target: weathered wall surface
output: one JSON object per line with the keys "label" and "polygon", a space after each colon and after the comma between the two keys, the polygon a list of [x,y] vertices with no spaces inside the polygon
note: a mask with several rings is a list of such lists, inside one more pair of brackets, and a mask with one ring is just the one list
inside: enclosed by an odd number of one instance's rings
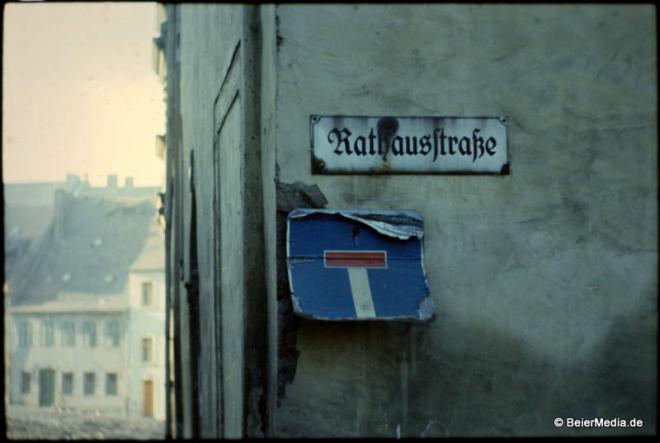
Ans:
{"label": "weathered wall surface", "polygon": [[[181,39],[180,46],[181,68],[180,78],[182,141],[181,145],[182,159],[179,179],[183,181],[183,190],[180,197],[183,208],[184,226],[183,268],[185,274],[194,267],[191,263],[189,231],[193,228],[190,221],[192,217],[190,177],[190,151],[194,150],[194,160],[193,171],[195,187],[196,215],[197,256],[199,268],[199,338],[200,354],[191,356],[198,359],[199,367],[193,377],[197,377],[200,388],[199,396],[200,426],[202,436],[212,437],[223,433],[223,366],[221,357],[223,348],[220,320],[223,314],[222,303],[218,296],[221,280],[218,276],[216,245],[220,240],[216,222],[220,217],[216,202],[216,172],[217,154],[214,154],[217,128],[214,118],[214,103],[223,80],[230,67],[235,48],[240,39],[242,27],[242,11],[241,7],[202,5],[181,5]],[[241,188],[235,186],[241,168],[236,166],[221,184],[224,195],[241,197]],[[240,116],[234,113],[229,129],[223,135],[231,140],[237,137],[237,123],[233,121]],[[241,389],[242,380],[240,371],[236,371],[235,378],[229,385],[230,389]],[[236,226],[235,217],[226,216],[224,226]],[[240,346],[240,333],[234,342]],[[234,358],[232,362],[240,364],[240,358]],[[240,412],[240,408],[235,407],[230,410]],[[241,321],[235,317],[228,322]],[[236,432],[233,424],[230,432]],[[225,286],[232,283],[224,281]]]}
{"label": "weathered wall surface", "polygon": [[[280,181],[318,184],[332,207],[418,210],[425,219],[425,263],[438,316],[429,324],[327,323],[303,320],[298,334],[299,358],[296,377],[277,413],[278,436],[391,436],[560,435],[570,431],[553,427],[554,417],[642,418],[644,433],[655,433],[657,300],[657,96],[655,22],[652,6],[581,5],[523,5],[309,6],[277,6],[278,26],[276,128],[277,163]],[[312,176],[310,172],[309,114],[382,115],[507,116],[511,174],[507,176]],[[583,433],[617,433],[631,430],[583,429]]]}
{"label": "weathered wall surface", "polygon": [[276,412],[277,390],[273,383],[277,379],[278,367],[278,359],[277,352],[278,348],[277,319],[278,308],[276,291],[277,281],[276,273],[277,269],[276,230],[276,141],[275,137],[277,117],[276,112],[276,102],[277,72],[275,68],[277,47],[276,36],[276,5],[268,5],[260,7],[261,53],[260,82],[261,86],[260,97],[261,143],[262,184],[264,247],[264,275],[267,291],[268,309],[270,314],[268,320],[268,358],[267,369],[269,373],[269,389],[265,394],[268,398],[268,437],[275,436],[271,433],[276,427]]}
{"label": "weathered wall surface", "polygon": [[[182,216],[183,245],[180,252],[183,281],[190,283],[198,271],[199,298],[190,300],[190,293],[185,303],[197,309],[199,322],[182,308],[180,324],[185,324],[187,314],[192,336],[197,331],[199,353],[181,355],[197,363],[197,368],[191,365],[191,379],[200,386],[197,393],[184,392],[198,408],[200,436],[236,438],[263,435],[267,430],[268,390],[266,385],[268,362],[268,293],[265,286],[263,211],[270,209],[274,214],[274,196],[265,204],[261,193],[274,194],[274,148],[261,164],[261,137],[262,113],[265,127],[272,126],[273,112],[262,111],[259,99],[263,88],[274,108],[274,80],[271,88],[261,83],[262,51],[260,28],[260,9],[244,5],[181,5],[180,82],[181,143],[178,149],[180,162],[174,180],[179,186],[176,205]],[[274,28],[274,16],[271,8],[270,17]],[[273,72],[271,64],[265,72]],[[273,55],[274,48],[265,52]]]}

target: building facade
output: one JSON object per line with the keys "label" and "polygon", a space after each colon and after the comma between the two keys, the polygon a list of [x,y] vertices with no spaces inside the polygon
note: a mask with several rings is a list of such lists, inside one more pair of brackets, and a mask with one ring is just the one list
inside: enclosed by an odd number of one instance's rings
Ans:
{"label": "building facade", "polygon": [[149,416],[162,421],[165,417],[164,383],[165,341],[164,337],[165,305],[163,233],[157,222],[155,189],[129,189],[123,196],[120,189],[110,188],[106,190],[93,188],[77,194],[61,191],[56,192],[53,219],[48,228],[19,262],[8,283],[9,306],[7,310],[9,403],[28,407],[66,409],[127,416]]}
{"label": "building facade", "polygon": [[[655,13],[651,6],[593,5],[167,5],[156,57],[167,88],[166,180],[166,283],[172,357],[169,363],[171,435],[211,437],[399,437],[653,434],[656,428],[657,240],[657,86]],[[326,208],[418,211],[424,221],[424,262],[437,315],[429,322],[328,322],[300,318],[293,313],[287,275],[286,217],[294,208]],[[311,116],[458,117],[507,116],[509,173],[492,175],[392,174],[323,174],[315,165],[309,140]],[[644,420],[640,428],[557,428],[556,417],[615,417]]]}
{"label": "building facade", "polygon": [[29,406],[98,410],[121,415],[126,408],[125,399],[128,395],[126,365],[126,337],[121,331],[126,328],[127,323],[124,310],[115,310],[104,307],[75,307],[64,301],[44,307],[21,307],[11,310],[12,325],[15,331],[16,343],[11,357],[10,392],[10,404]]}

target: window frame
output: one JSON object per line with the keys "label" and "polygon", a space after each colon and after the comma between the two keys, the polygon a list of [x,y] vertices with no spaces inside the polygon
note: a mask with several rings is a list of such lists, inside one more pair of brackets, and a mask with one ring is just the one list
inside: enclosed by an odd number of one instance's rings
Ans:
{"label": "window frame", "polygon": [[[151,336],[141,337],[140,356],[141,356],[140,361],[143,363],[154,363],[154,354],[155,342],[154,337]],[[149,343],[148,352],[148,359],[145,359],[145,343]]]}
{"label": "window frame", "polygon": [[[87,397],[90,396],[95,396],[96,390],[96,374],[93,372],[85,372],[83,375],[83,395]],[[88,380],[91,380],[91,392],[88,392]]]}
{"label": "window frame", "polygon": [[[115,371],[111,373],[106,373],[105,384],[105,392],[106,396],[118,396],[118,375]],[[114,384],[112,385],[109,383],[111,379],[111,377],[114,377]],[[109,392],[109,388],[111,385],[113,388],[113,392]]]}
{"label": "window frame", "polygon": [[[62,372],[62,396],[73,396],[75,387],[75,378],[73,372]],[[70,384],[65,382],[70,378]],[[66,389],[68,386],[68,390]]]}
{"label": "window frame", "polygon": [[33,346],[32,333],[32,327],[31,323],[29,319],[20,319],[18,323],[18,329],[19,347],[24,348],[29,348]]}
{"label": "window frame", "polygon": [[97,325],[95,321],[85,321],[83,324],[83,342],[86,348],[93,348],[97,347],[98,342],[97,331]]}
{"label": "window frame", "polygon": [[27,371],[21,371],[21,381],[20,390],[21,394],[26,395],[30,394],[31,390],[31,382],[32,376],[31,372]]}
{"label": "window frame", "polygon": [[119,320],[111,319],[106,321],[105,326],[105,333],[106,343],[107,347],[113,348],[117,348],[121,346],[121,323]]}
{"label": "window frame", "polygon": [[[141,291],[140,306],[144,308],[150,308],[155,307],[155,283],[151,280],[143,280],[141,283]],[[148,295],[148,303],[145,303],[145,295]],[[148,292],[145,292],[145,288],[150,288]]]}
{"label": "window frame", "polygon": [[69,348],[76,346],[76,325],[74,321],[66,320],[61,322],[61,346]]}
{"label": "window frame", "polygon": [[41,347],[46,348],[55,347],[55,321],[48,319],[44,320],[41,320]]}

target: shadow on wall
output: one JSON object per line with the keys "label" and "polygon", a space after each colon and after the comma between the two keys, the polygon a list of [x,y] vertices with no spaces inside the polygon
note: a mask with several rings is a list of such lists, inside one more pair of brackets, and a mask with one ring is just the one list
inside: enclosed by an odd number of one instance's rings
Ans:
{"label": "shadow on wall", "polygon": [[[597,384],[597,396],[591,409],[599,416],[643,419],[644,423],[643,429],[644,433],[655,433],[656,428],[657,394],[657,293],[649,293],[649,309],[639,308],[632,317],[619,316],[615,319],[602,345],[600,353],[593,359],[589,372],[585,376],[593,379]],[[586,403],[591,399],[582,399]]]}
{"label": "shadow on wall", "polygon": [[[296,375],[279,410],[277,435],[281,437],[390,437],[610,435],[655,433],[656,399],[656,309],[616,319],[598,351],[584,363],[561,364],[541,357],[524,342],[472,324],[468,325],[457,322],[442,312],[430,324],[327,322],[300,319],[298,338],[300,354]],[[640,429],[610,428],[556,428],[553,423],[555,417],[643,419],[645,425]]]}
{"label": "shadow on wall", "polygon": [[307,185],[300,182],[291,183],[277,182],[277,213],[276,218],[277,260],[278,354],[277,401],[279,407],[286,394],[286,385],[292,383],[295,377],[299,352],[297,348],[297,333],[301,319],[294,314],[290,293],[286,252],[287,224],[288,213],[297,208],[323,208],[328,202],[317,185]]}

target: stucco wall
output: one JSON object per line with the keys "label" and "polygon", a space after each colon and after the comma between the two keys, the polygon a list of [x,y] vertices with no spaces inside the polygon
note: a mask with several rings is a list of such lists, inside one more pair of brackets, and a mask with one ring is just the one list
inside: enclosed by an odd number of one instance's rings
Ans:
{"label": "stucco wall", "polygon": [[[202,436],[213,436],[222,429],[221,401],[218,397],[224,395],[218,382],[222,376],[223,368],[220,355],[222,351],[221,336],[215,323],[221,311],[219,298],[215,295],[219,293],[214,244],[217,240],[217,231],[213,221],[218,216],[214,203],[216,196],[214,141],[215,134],[214,103],[222,81],[231,63],[233,52],[240,37],[241,21],[241,8],[229,6],[181,5],[181,73],[180,81],[182,128],[182,165],[181,172],[186,173],[190,168],[190,151],[194,150],[194,167],[197,219],[196,227],[198,238],[202,239],[197,246],[199,265],[200,293],[199,300],[200,326],[200,343],[199,372],[192,375],[199,377],[199,384],[204,387],[199,393],[200,423]],[[191,215],[189,176],[184,177],[183,207],[185,252],[189,251],[190,213]],[[190,255],[184,252],[183,261],[186,281],[190,267]],[[238,192],[227,187],[226,192]]]}
{"label": "stucco wall", "polygon": [[[426,325],[303,322],[298,337],[300,355],[296,377],[277,413],[279,436],[381,436],[560,435],[571,431],[553,427],[554,417],[643,418],[643,433],[655,432],[657,300],[657,109],[655,17],[653,6],[581,5],[391,5],[277,6],[278,25],[276,127],[277,163],[280,181],[318,184],[332,207],[413,209],[421,213],[425,222],[425,264],[438,316]],[[507,116],[511,174],[507,176],[312,176],[310,172],[309,114],[382,115]],[[617,433],[631,430],[585,429],[581,433]]]}
{"label": "stucco wall", "polygon": [[[255,313],[267,305],[267,294],[263,286],[262,193],[259,129],[261,124],[260,111],[255,108],[260,86],[258,26],[253,25],[260,10],[246,6],[224,5],[181,5],[181,75],[180,79],[182,143],[182,161],[179,178],[184,180],[182,197],[184,244],[182,262],[185,282],[193,269],[190,234],[196,228],[197,244],[196,257],[199,264],[199,355],[192,356],[198,362],[199,402],[201,436],[223,436],[233,438],[242,437],[245,426],[253,429],[252,436],[262,432],[262,424],[252,420],[264,394],[257,386],[264,384],[258,372],[266,370],[266,362],[255,363],[266,350],[264,345],[254,345],[253,340],[268,340],[260,328],[265,328],[266,319],[256,321]],[[196,221],[192,227],[192,217],[190,176],[194,185]],[[190,153],[193,149],[194,159],[191,171]],[[255,386],[252,393],[245,386]]]}

